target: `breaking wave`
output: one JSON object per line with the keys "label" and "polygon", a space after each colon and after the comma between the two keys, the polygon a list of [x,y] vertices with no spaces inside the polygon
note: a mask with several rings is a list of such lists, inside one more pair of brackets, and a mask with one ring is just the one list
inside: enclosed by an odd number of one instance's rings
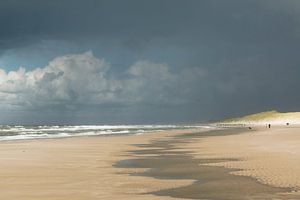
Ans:
{"label": "breaking wave", "polygon": [[0,141],[13,140],[35,139],[58,138],[70,137],[81,136],[90,136],[105,135],[138,134],[143,134],[151,132],[158,132],[168,130],[182,129],[201,128],[210,128],[210,126],[204,125],[91,125],[69,126],[30,126],[8,125],[0,125]]}

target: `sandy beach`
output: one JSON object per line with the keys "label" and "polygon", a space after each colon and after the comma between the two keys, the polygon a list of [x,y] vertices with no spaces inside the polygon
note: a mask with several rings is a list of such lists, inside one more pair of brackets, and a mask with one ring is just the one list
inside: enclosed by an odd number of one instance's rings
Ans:
{"label": "sandy beach", "polygon": [[[150,134],[131,136],[85,137],[58,139],[26,140],[24,141],[9,141],[0,143],[0,199],[29,200],[60,200],[115,199],[161,199],[163,198],[152,195],[141,195],[141,194],[166,188],[177,187],[193,182],[189,180],[176,181],[168,180],[156,180],[155,178],[137,177],[128,176],[127,173],[134,172],[138,170],[120,169],[112,166],[119,160],[130,158],[125,152],[134,149],[134,144],[149,142],[151,140],[167,136],[174,133],[165,132],[158,134]],[[174,134],[183,133],[180,131]],[[171,199],[167,197],[165,199]]]}
{"label": "sandy beach", "polygon": [[0,199],[28,200],[47,199],[63,200],[70,199],[74,200],[93,199],[230,199],[299,199],[300,175],[300,139],[300,127],[289,127],[259,128],[254,130],[236,129],[206,131],[202,130],[184,130],[140,135],[124,136],[88,137],[0,142]]}
{"label": "sandy beach", "polygon": [[[198,157],[219,158],[230,158],[236,160],[212,164],[209,165],[220,166],[228,168],[238,169],[238,171],[233,172],[233,174],[253,177],[262,183],[278,187],[287,188],[293,188],[294,192],[300,189],[300,156],[300,126],[294,126],[290,127],[284,126],[280,126],[269,129],[261,127],[254,131],[250,131],[246,134],[241,134],[228,136],[210,137],[201,140],[201,152]],[[194,146],[195,150],[198,146],[193,144],[189,147]]]}

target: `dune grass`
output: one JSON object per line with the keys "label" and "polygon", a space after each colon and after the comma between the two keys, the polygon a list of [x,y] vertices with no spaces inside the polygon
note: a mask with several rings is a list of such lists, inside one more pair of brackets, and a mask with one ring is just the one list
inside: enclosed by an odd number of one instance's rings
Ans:
{"label": "dune grass", "polygon": [[282,114],[275,110],[271,111],[269,111],[257,113],[240,117],[228,119],[221,121],[225,123],[226,123],[242,121],[259,121],[272,118],[278,117],[278,115]]}

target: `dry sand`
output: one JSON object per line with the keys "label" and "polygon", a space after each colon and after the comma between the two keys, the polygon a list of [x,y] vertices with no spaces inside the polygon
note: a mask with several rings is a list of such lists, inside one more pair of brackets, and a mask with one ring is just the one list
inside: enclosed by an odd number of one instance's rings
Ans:
{"label": "dry sand", "polygon": [[[208,137],[201,139],[200,145],[196,142],[188,145],[188,146],[198,152],[199,152],[198,157],[204,158],[230,158],[236,161],[228,161],[209,165],[238,169],[238,171],[233,172],[233,174],[253,177],[262,183],[278,187],[291,188],[295,191],[300,189],[300,126],[280,126],[282,127],[260,128],[254,131],[250,131],[245,134],[232,135],[228,136]],[[201,145],[201,153],[197,150]]]}
{"label": "dry sand", "polygon": [[[129,158],[123,153],[134,148],[132,144],[148,142],[153,139],[167,136],[171,133],[164,133],[135,136],[90,137],[22,141],[0,142],[0,200],[83,200],[106,199],[161,199],[163,198],[151,195],[143,195],[143,193],[190,184],[191,180],[174,181],[170,180],[159,180],[149,177],[131,177],[126,174],[135,170],[130,170],[111,167],[119,160]],[[167,197],[162,199],[171,199]]]}
{"label": "dry sand", "polygon": [[[299,178],[300,174],[300,128],[291,126],[251,131],[240,130],[212,131],[204,134],[197,130],[158,133],[134,136],[94,137],[71,138],[67,139],[20,141],[6,142],[0,142],[0,200],[4,199],[25,200],[66,200],[113,199],[172,199],[176,198],[215,199],[300,199],[296,191],[292,195],[284,193],[298,190],[300,186]],[[235,132],[241,134],[231,134]]]}

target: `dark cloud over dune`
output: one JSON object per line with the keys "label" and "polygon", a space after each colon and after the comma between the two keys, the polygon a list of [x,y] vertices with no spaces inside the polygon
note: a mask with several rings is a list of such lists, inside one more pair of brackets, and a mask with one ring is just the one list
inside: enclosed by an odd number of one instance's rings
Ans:
{"label": "dark cloud over dune", "polygon": [[284,111],[299,110],[300,104],[298,90],[300,83],[300,56],[300,2],[295,0],[280,1],[275,0],[223,1],[174,0],[152,1],[141,0],[113,1],[80,1],[76,0],[48,1],[44,0],[12,1],[0,1],[0,105],[1,111],[0,122],[5,123],[162,123],[203,121],[273,109]]}

